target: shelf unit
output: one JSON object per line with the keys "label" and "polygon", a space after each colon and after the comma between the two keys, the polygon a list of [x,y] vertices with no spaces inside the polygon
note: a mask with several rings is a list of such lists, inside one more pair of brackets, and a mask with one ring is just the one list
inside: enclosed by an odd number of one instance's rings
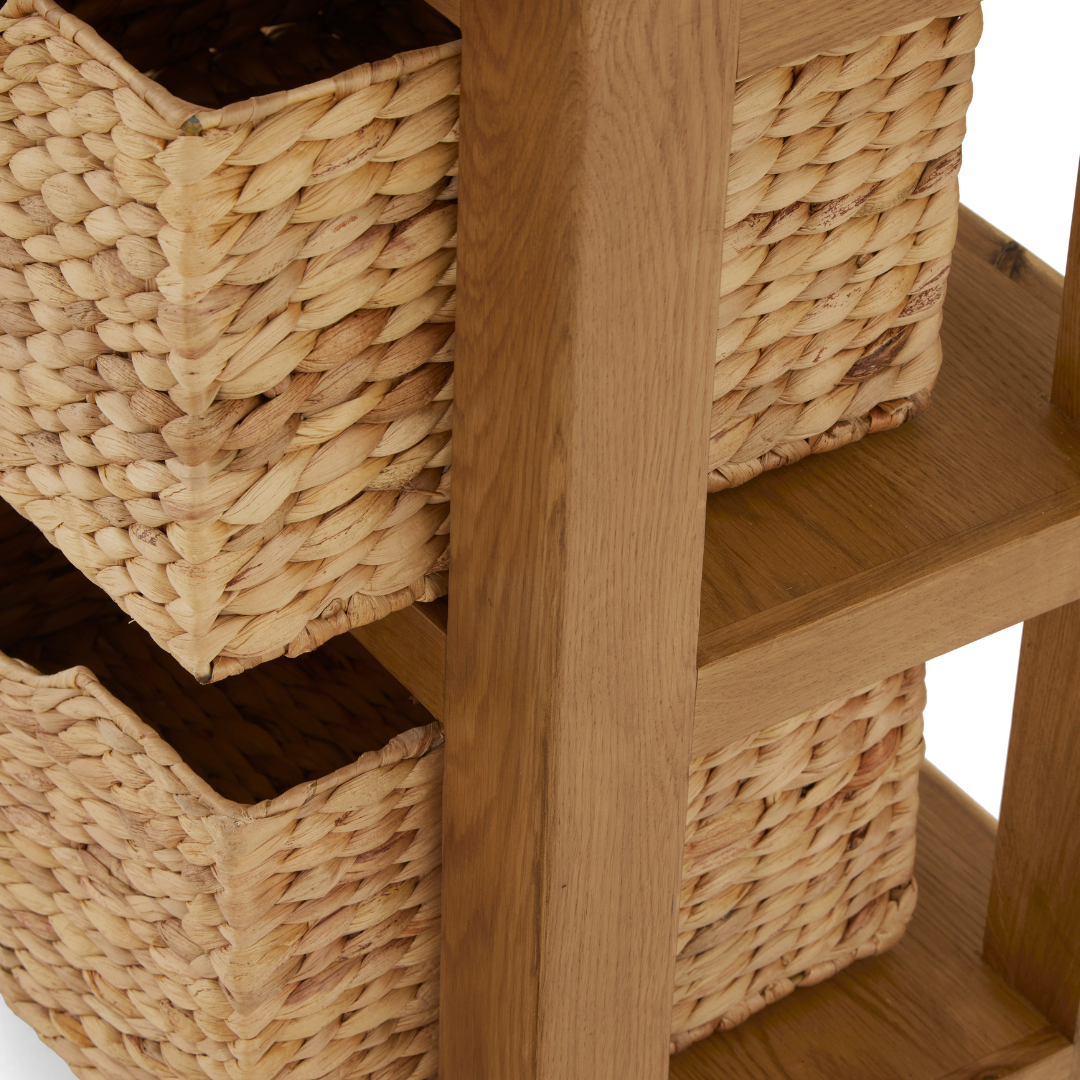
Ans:
{"label": "shelf unit", "polygon": [[[689,419],[707,381],[710,301],[720,259],[717,242],[734,80],[943,11],[926,0],[681,0],[665,9],[595,0],[498,5],[486,0],[429,0],[464,29],[462,184],[455,450],[454,599],[407,609],[353,633],[448,727],[441,1078],[557,1080],[855,1080],[1068,1080],[1080,1074],[1071,1043],[1080,988],[1079,753],[1068,734],[1080,724],[1080,228],[1074,224],[1069,281],[964,209],[946,305],[943,367],[930,414],[898,430],[761,477],[698,503],[683,482],[703,474],[700,433]],[[668,939],[653,928],[669,912],[682,784],[687,759],[1021,620],[1026,624],[1001,828],[931,767],[924,774],[916,917],[902,944],[675,1056],[663,1058]],[[570,213],[546,187],[576,176]],[[612,824],[629,800],[650,808]],[[613,256],[640,252],[627,274]],[[586,398],[595,415],[580,423],[576,405]],[[687,422],[664,443],[673,414]]]}
{"label": "shelf unit", "polygon": [[[945,362],[930,413],[894,431],[761,477],[744,487],[705,499],[707,417],[732,103],[736,79],[942,12],[941,0],[429,0],[463,28],[459,322],[456,360],[453,601],[414,605],[353,633],[447,727],[440,1080],[1080,1080],[1075,1037],[1080,978],[1080,640],[1080,217],[1075,221],[1067,281],[969,211],[963,211],[945,313]],[[901,944],[670,1058],[667,1048],[687,766],[691,758],[1021,620],[1027,621],[1000,827],[931,766],[924,771],[918,859],[919,909]]]}

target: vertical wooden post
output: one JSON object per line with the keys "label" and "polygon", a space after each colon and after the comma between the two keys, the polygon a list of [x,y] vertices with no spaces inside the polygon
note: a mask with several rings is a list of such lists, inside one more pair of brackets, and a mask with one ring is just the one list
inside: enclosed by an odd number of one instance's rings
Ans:
{"label": "vertical wooden post", "polygon": [[985,942],[985,956],[992,966],[1064,1033],[1073,1037],[1080,1000],[1080,711],[1080,602],[1074,602],[1025,623]]}
{"label": "vertical wooden post", "polygon": [[1078,174],[1077,193],[1074,209],[1067,260],[1066,284],[1063,297],[1051,398],[1057,408],[1073,419],[1080,419],[1080,174]]}
{"label": "vertical wooden post", "polygon": [[[1071,1038],[1076,1034],[1080,984],[1080,601],[1026,621],[1023,635],[1007,767],[985,939],[985,957],[1000,974]],[[1080,181],[1078,177],[1051,397],[1054,405],[1072,419],[1080,419]]]}
{"label": "vertical wooden post", "polygon": [[[1080,1080],[1080,1043],[1074,1042],[1072,1053],[1071,1068],[1069,1075],[1069,1080]],[[1077,1025],[1077,1030],[1080,1030],[1080,1018],[1078,1018]]]}
{"label": "vertical wooden post", "polygon": [[694,701],[710,393],[737,35],[731,0],[468,0],[463,6],[462,141],[451,590],[445,716],[447,733],[440,1080],[657,1080],[666,1075],[687,774]]}

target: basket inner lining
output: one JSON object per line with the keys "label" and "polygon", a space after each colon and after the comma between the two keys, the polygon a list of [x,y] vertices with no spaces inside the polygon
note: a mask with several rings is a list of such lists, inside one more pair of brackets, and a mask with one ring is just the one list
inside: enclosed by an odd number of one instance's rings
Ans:
{"label": "basket inner lining", "polygon": [[66,6],[72,13],[89,24],[128,61],[180,97],[205,108],[217,108],[239,100],[303,86],[355,67],[419,48],[443,44],[460,38],[460,30],[423,0],[328,0],[316,5],[307,0],[180,0],[84,0]]}
{"label": "basket inner lining", "polygon": [[0,564],[12,571],[0,585],[0,649],[48,674],[82,663],[94,671],[102,684],[172,745],[187,763],[222,795],[240,802],[254,802],[280,794],[295,784],[319,779],[370,751],[380,749],[398,733],[433,722],[431,715],[348,634],[334,638],[319,650],[295,659],[281,658],[212,686],[201,686],[29,525],[4,506],[0,516]]}

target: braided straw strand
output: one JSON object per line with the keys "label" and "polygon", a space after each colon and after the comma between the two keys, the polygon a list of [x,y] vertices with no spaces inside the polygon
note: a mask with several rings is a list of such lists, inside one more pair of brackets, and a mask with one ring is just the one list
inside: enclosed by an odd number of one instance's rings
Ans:
{"label": "braided straw strand", "polygon": [[291,91],[282,91],[205,113],[136,72],[88,26],[49,0],[11,0],[0,13],[9,66],[23,79],[9,89],[34,117],[16,115],[5,167],[8,185],[6,299],[0,302],[3,495],[199,679],[221,678],[284,653],[297,655],[348,629],[445,592],[452,373],[458,43],[427,48]]}
{"label": "braided straw strand", "polygon": [[714,492],[746,481],[762,472],[899,425],[926,407],[941,360],[939,329],[959,205],[957,182],[975,48],[981,32],[981,8],[969,4],[959,15],[922,22],[890,35],[743,80],[736,91],[712,419],[708,488]]}

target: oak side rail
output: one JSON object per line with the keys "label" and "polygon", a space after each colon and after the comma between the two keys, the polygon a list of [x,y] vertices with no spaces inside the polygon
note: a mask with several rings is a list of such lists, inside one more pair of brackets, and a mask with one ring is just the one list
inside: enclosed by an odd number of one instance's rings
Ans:
{"label": "oak side rail", "polygon": [[[834,0],[743,0],[737,77],[743,79],[783,64],[789,64],[822,51],[884,34],[916,21],[953,13],[944,8],[941,0]],[[460,27],[462,0],[426,0],[429,4]]]}
{"label": "oak side rail", "polygon": [[667,1075],[703,553],[709,393],[715,338],[725,188],[738,37],[736,0],[467,0],[463,5],[458,321],[455,381],[453,583],[447,632],[443,933],[439,1080],[660,1080]]}

